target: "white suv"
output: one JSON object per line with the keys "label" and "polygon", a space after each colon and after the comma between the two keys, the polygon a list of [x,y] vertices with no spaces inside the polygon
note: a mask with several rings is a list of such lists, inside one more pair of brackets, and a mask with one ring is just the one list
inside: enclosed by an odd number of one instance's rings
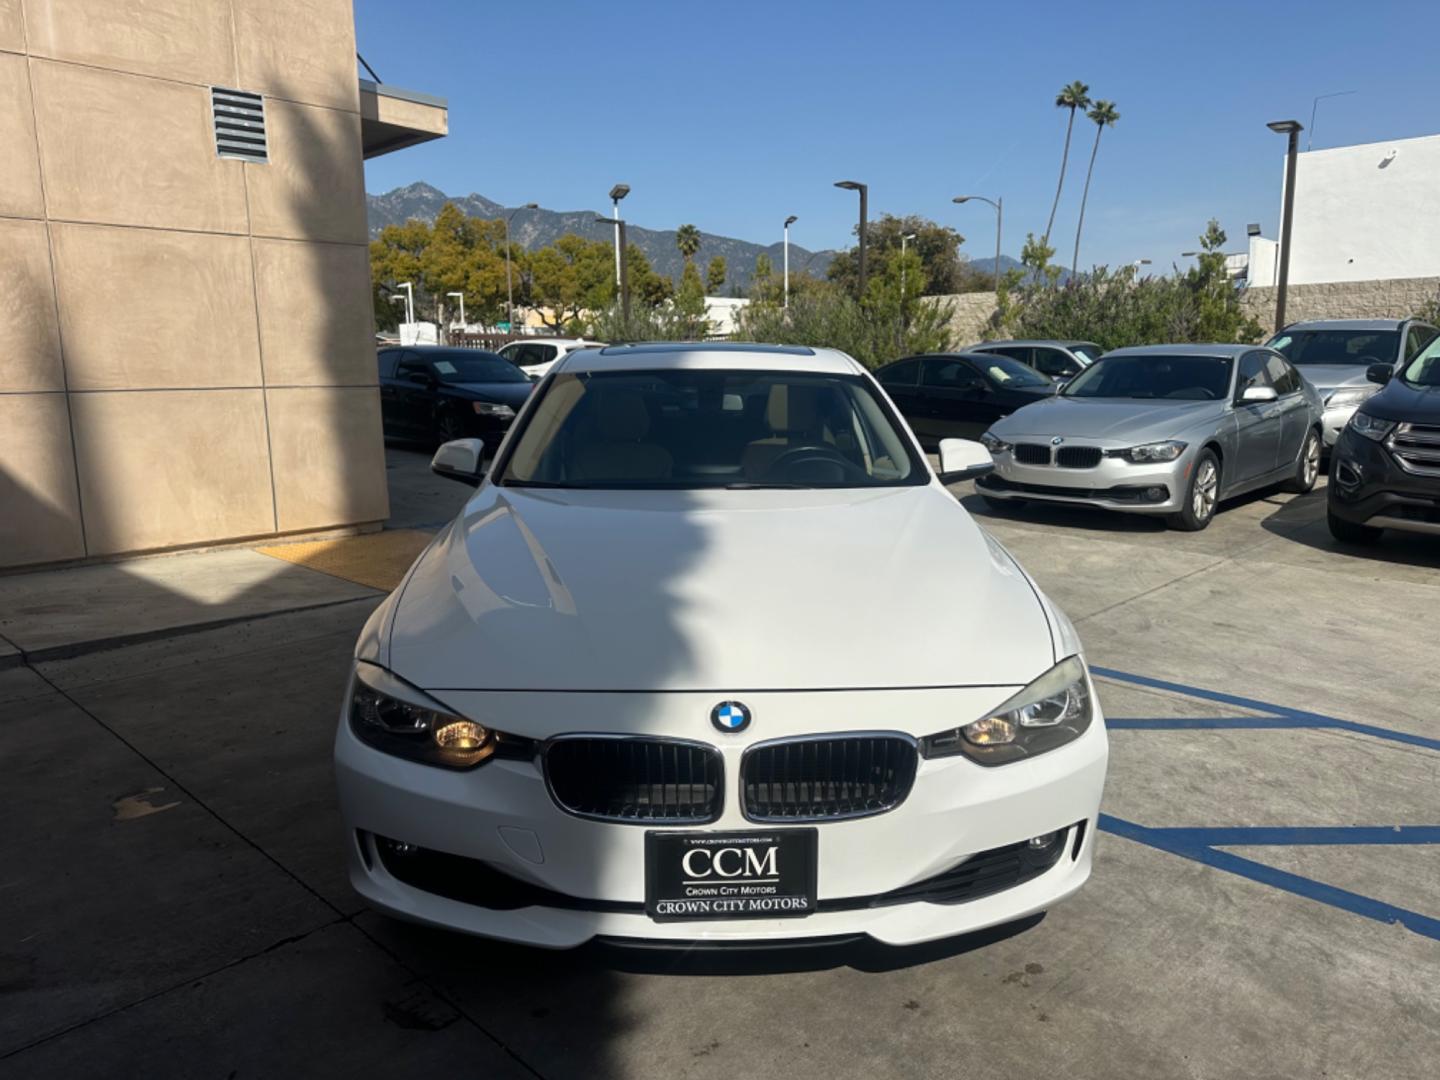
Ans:
{"label": "white suv", "polygon": [[557,361],[571,352],[584,348],[602,348],[602,343],[586,340],[582,338],[564,338],[554,337],[525,339],[509,343],[499,350],[499,354],[518,366],[535,381],[542,378]]}

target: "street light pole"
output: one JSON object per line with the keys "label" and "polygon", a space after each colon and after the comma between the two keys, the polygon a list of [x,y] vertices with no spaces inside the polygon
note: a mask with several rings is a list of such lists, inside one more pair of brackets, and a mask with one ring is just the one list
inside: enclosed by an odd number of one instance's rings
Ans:
{"label": "street light pole", "polygon": [[855,181],[847,180],[834,183],[836,187],[847,190],[853,190],[859,192],[859,232],[858,255],[858,298],[863,298],[866,284],[866,244],[868,197],[868,185]]}
{"label": "street light pole", "polygon": [[905,293],[906,269],[905,257],[908,241],[916,239],[916,234],[902,234],[901,238],[902,254],[900,288],[900,298],[902,306],[904,301]]}
{"label": "street light pole", "polygon": [[630,188],[628,184],[618,183],[612,187],[609,196],[612,200],[613,212],[613,219],[605,219],[615,222],[616,285],[624,293],[624,276],[622,253],[624,247],[622,226],[620,222],[620,201],[630,193]]}
{"label": "street light pole", "polygon": [[[630,296],[628,286],[628,262],[622,261],[619,268],[619,286],[624,320],[628,326],[630,316]],[[594,221],[604,224],[612,224],[616,229],[618,244],[623,248],[626,242],[626,229],[624,221],[618,218],[609,219],[598,217]]]}
{"label": "street light pole", "polygon": [[1283,201],[1281,242],[1277,288],[1275,332],[1279,333],[1284,328],[1287,296],[1298,148],[1298,137],[1303,128],[1296,120],[1273,121],[1267,124],[1271,131],[1288,135],[1286,178]]}
{"label": "street light pole", "polygon": [[401,282],[395,288],[405,290],[406,294],[406,319],[407,323],[414,324],[413,286],[411,282]]}
{"label": "street light pole", "polygon": [[1003,197],[998,197],[994,200],[981,196],[966,195],[954,197],[951,201],[959,205],[971,200],[986,202],[994,208],[997,215],[996,242],[994,266],[995,290],[999,294],[1001,278],[1001,269],[1000,265],[1003,218]]}
{"label": "street light pole", "polygon": [[447,292],[445,296],[458,298],[459,302],[460,316],[462,327],[462,332],[468,332],[468,324],[465,313],[465,304],[463,292]]}
{"label": "street light pole", "polygon": [[783,307],[788,310],[789,288],[789,245],[788,234],[790,225],[799,219],[795,215],[790,215],[785,219],[783,229]]}
{"label": "street light pole", "polygon": [[513,297],[511,267],[510,238],[510,224],[515,214],[522,210],[532,210],[538,208],[538,203],[531,202],[512,210],[505,220],[505,253],[507,292],[507,318],[510,324],[511,332],[514,332]]}

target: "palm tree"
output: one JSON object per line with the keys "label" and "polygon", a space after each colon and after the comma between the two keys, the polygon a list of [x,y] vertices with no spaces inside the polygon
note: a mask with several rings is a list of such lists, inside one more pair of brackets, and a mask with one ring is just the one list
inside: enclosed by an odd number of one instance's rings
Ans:
{"label": "palm tree", "polygon": [[1057,95],[1055,101],[1056,107],[1069,109],[1069,115],[1057,190],[1043,239],[1047,246],[1060,199],[1068,160],[1068,154],[1076,110],[1086,110],[1092,103],[1088,95],[1089,86],[1077,80],[1064,87]]}
{"label": "palm tree", "polygon": [[684,260],[687,264],[701,247],[701,233],[694,224],[686,224],[679,227],[676,234],[676,244]]}
{"label": "palm tree", "polygon": [[1091,179],[1102,132],[1106,127],[1114,125],[1120,117],[1113,102],[1102,100],[1096,101],[1087,114],[1088,118],[1096,124],[1097,128],[1087,173],[1077,227],[1075,246],[1071,267],[1073,273],[1079,274],[1079,248],[1085,210]]}

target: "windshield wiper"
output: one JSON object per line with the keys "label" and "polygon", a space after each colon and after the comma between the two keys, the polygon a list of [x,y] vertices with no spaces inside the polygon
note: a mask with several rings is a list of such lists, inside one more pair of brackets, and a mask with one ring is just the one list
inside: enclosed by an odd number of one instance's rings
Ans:
{"label": "windshield wiper", "polygon": [[783,489],[790,490],[809,489],[815,486],[796,483],[772,482],[734,482],[724,485],[726,490],[750,490]]}
{"label": "windshield wiper", "polygon": [[504,480],[500,486],[518,488],[555,489],[570,489],[581,490],[590,489],[594,485],[588,485],[565,482],[510,480]]}

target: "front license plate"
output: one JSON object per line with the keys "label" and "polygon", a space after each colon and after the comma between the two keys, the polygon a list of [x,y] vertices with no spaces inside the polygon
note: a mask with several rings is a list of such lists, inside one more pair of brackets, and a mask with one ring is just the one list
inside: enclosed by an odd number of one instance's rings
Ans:
{"label": "front license plate", "polygon": [[646,911],[656,921],[800,917],[816,911],[817,831],[814,827],[736,832],[647,832],[646,837]]}

